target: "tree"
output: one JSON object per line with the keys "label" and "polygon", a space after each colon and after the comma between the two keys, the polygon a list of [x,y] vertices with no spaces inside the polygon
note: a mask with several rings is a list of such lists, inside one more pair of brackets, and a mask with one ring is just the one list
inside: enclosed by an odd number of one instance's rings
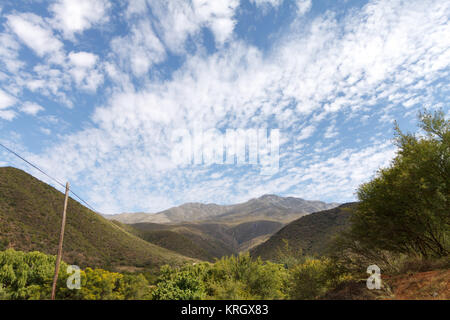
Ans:
{"label": "tree", "polygon": [[428,112],[419,113],[420,125],[425,134],[420,135],[402,133],[397,124],[395,140],[398,147],[398,153],[388,168],[381,169],[373,180],[360,186],[357,194],[360,201],[358,209],[352,217],[352,226],[350,235],[366,248],[378,249],[409,254],[418,254],[424,257],[440,257],[447,256],[449,252],[450,214],[449,196],[450,192],[450,123],[441,110],[432,114]]}

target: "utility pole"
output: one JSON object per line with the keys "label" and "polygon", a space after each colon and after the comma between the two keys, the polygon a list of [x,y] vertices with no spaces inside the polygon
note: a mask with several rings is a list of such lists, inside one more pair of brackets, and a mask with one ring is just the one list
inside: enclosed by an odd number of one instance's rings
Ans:
{"label": "utility pole", "polygon": [[62,256],[63,242],[65,226],[66,218],[66,212],[68,200],[69,190],[69,182],[67,182],[66,185],[65,197],[64,204],[62,221],[61,228],[59,243],[54,276],[52,288],[52,292],[51,299],[54,300],[55,298],[56,291],[56,287],[58,276],[60,264]]}

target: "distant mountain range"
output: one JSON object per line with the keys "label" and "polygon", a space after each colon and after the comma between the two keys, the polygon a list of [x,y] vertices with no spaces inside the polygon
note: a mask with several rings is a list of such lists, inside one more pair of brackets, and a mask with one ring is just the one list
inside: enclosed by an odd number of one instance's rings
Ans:
{"label": "distant mountain range", "polygon": [[260,257],[265,260],[277,261],[280,257],[280,250],[284,250],[287,242],[289,248],[289,252],[301,255],[320,255],[326,253],[332,241],[336,235],[350,226],[350,217],[358,203],[347,203],[331,209],[320,211],[305,215],[285,225],[281,222],[266,220],[256,220],[236,223],[207,221],[163,224],[148,223],[148,222],[125,225],[115,221],[119,225],[145,240],[154,244],[196,259],[212,261],[216,258],[239,253],[245,251],[249,251],[253,257]]}
{"label": "distant mountain range", "polygon": [[243,203],[232,205],[203,204],[199,203],[187,203],[155,214],[143,213],[129,213],[106,216],[120,226],[143,239],[156,245],[196,259],[212,261],[216,258],[250,250],[268,239],[285,225],[291,221],[314,212],[321,211],[336,207],[337,203],[326,203],[318,201],[310,201],[299,198],[289,197],[282,197],[274,195],[265,195]]}
{"label": "distant mountain range", "polygon": [[[333,235],[349,226],[349,217],[354,205],[348,204],[337,207],[337,203],[327,203],[291,197],[281,197],[274,195],[265,195],[240,204],[228,205],[189,203],[154,214],[142,213],[122,214],[104,217],[88,209],[73,199],[69,199],[63,259],[69,263],[85,266],[122,270],[133,270],[137,268],[152,269],[165,264],[176,265],[199,260],[213,261],[217,258],[248,251],[254,256],[260,256],[264,259],[274,260],[279,249],[287,239],[290,247],[308,254],[323,253]],[[59,191],[19,169],[8,167],[0,167],[0,250],[11,248],[24,251],[36,250],[49,254],[55,254],[57,249],[64,195]]]}
{"label": "distant mountain range", "polygon": [[227,222],[239,222],[261,220],[268,220],[282,222],[286,223],[309,213],[330,209],[340,205],[336,203],[327,203],[319,201],[311,201],[293,197],[282,197],[274,195],[265,195],[243,203],[231,205],[225,205],[194,203],[188,203],[156,213],[125,213],[113,215],[105,215],[106,218],[128,224],[143,223],[147,222],[152,223],[170,223],[193,222],[204,221]]}

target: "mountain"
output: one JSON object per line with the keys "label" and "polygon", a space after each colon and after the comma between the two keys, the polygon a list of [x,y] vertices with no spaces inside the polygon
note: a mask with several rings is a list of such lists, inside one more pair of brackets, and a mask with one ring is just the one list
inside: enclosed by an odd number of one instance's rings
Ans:
{"label": "mountain", "polygon": [[156,223],[163,223],[184,222],[202,220],[217,216],[226,212],[228,206],[222,206],[214,204],[191,203],[187,203],[180,206],[171,208],[154,214],[144,213],[140,212],[136,213],[125,213],[114,215],[105,215],[106,218],[111,219],[130,224],[135,223],[149,222]]}
{"label": "mountain", "polygon": [[214,220],[230,221],[265,219],[286,222],[291,221],[303,215],[318,211],[332,208],[337,206],[339,204],[333,203],[327,203],[319,201],[311,201],[293,197],[282,197],[274,195],[264,195],[258,198],[253,199],[241,204],[230,206],[226,212],[215,217]]}
{"label": "mountain", "polygon": [[319,201],[310,201],[299,198],[289,197],[282,197],[274,195],[265,195],[258,198],[250,200],[244,203],[232,205],[225,205],[194,203],[188,203],[153,214],[139,213],[127,213],[105,216],[107,218],[130,224],[147,222],[156,223],[174,223],[199,221],[232,222],[238,222],[260,220],[269,220],[283,222],[289,222],[303,215],[314,212],[329,209],[339,205],[335,203],[327,203]]}
{"label": "mountain", "polygon": [[[66,224],[64,240],[63,259],[67,262],[82,267],[88,266],[114,269],[142,267],[149,268],[157,267],[163,264],[179,264],[193,260],[150,243],[140,238],[83,206],[76,201],[70,198],[68,203]],[[0,167],[0,251],[9,247],[23,251],[31,251],[35,250],[50,254],[56,254],[58,245],[64,198],[64,194],[21,170],[10,167]]]}
{"label": "mountain", "polygon": [[286,240],[290,249],[302,253],[306,255],[321,254],[325,252],[333,237],[350,226],[350,218],[352,211],[356,209],[357,203],[348,203],[332,209],[313,213],[302,217],[288,224],[272,236],[266,241],[250,250],[251,257],[260,257],[266,260],[272,260],[276,259],[279,252],[285,245]]}
{"label": "mountain", "polygon": [[[233,254],[237,254],[242,251],[250,248],[259,243],[258,239],[266,238],[281,228],[284,224],[274,221],[251,221],[238,224],[205,222],[201,223],[161,224],[149,223],[140,223],[123,226],[128,230],[143,239],[157,245],[196,259],[212,261],[216,258]],[[120,225],[120,222],[114,222]]]}

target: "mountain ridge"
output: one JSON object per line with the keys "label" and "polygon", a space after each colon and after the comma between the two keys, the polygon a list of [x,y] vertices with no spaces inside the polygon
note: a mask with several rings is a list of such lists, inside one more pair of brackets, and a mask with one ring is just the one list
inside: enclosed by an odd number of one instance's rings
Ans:
{"label": "mountain ridge", "polygon": [[305,214],[333,208],[339,205],[338,203],[328,203],[316,200],[306,200],[301,198],[291,197],[283,197],[271,194],[266,194],[260,197],[251,199],[242,203],[227,205],[220,205],[212,203],[208,203],[190,202],[155,213],[146,213],[142,212],[132,213],[124,213],[112,215],[105,215],[106,219],[115,220],[126,224],[143,223],[174,223],[204,221],[212,220],[210,221],[232,222],[250,220],[272,220],[282,222],[289,222]]}
{"label": "mountain ridge", "polygon": [[286,225],[274,234],[266,241],[251,249],[250,254],[254,257],[260,257],[265,260],[276,260],[281,250],[283,250],[287,244],[290,250],[303,255],[320,255],[325,253],[336,235],[350,227],[351,222],[350,219],[352,212],[356,210],[358,202],[350,202],[331,209],[315,212],[297,219]]}

